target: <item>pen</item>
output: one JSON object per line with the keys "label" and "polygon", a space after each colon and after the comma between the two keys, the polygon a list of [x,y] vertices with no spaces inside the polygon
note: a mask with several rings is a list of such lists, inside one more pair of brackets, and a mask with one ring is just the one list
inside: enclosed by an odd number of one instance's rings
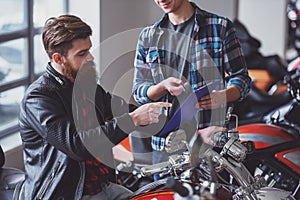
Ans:
{"label": "pen", "polygon": [[184,85],[183,84],[182,82],[180,85],[182,88],[183,92],[186,92],[186,89]]}

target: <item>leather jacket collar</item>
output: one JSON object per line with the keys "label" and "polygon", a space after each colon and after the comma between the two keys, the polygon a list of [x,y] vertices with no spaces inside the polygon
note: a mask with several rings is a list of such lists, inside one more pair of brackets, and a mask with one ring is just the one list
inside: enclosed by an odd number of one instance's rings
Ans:
{"label": "leather jacket collar", "polygon": [[62,86],[70,84],[72,84],[72,82],[64,76],[59,73],[52,67],[50,62],[47,64],[46,71],[49,75],[50,76],[52,77]]}

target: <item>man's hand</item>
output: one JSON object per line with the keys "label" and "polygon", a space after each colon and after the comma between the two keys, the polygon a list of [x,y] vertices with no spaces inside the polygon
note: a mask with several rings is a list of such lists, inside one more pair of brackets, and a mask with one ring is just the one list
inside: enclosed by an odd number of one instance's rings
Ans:
{"label": "man's hand", "polygon": [[217,132],[225,131],[226,129],[227,128],[216,126],[211,126],[209,127],[197,130],[197,132],[201,137],[202,139],[206,144],[213,145],[213,143],[212,136]]}
{"label": "man's hand", "polygon": [[170,77],[166,79],[161,82],[161,84],[163,84],[166,90],[173,96],[177,96],[181,94],[181,93],[185,91],[185,89],[188,85],[188,82],[185,83],[184,84],[182,80],[172,77]]}
{"label": "man's hand", "polygon": [[183,81],[177,78],[173,77],[170,77],[166,79],[155,85],[150,86],[147,91],[147,95],[151,100],[156,101],[160,99],[164,96],[169,92],[172,96],[177,96],[184,92],[189,83],[187,82],[183,83]]}
{"label": "man's hand", "polygon": [[241,94],[240,93],[239,89],[235,86],[231,86],[226,89],[222,90],[217,90],[219,91],[214,90],[208,95],[205,96],[201,98],[199,102],[197,103],[195,107],[197,108],[208,109],[212,109],[217,108],[223,104],[225,104],[228,102],[233,102],[239,99]]}
{"label": "man's hand", "polygon": [[130,113],[129,114],[133,121],[136,127],[137,126],[141,126],[159,122],[158,117],[160,116],[161,112],[161,107],[171,107],[172,105],[171,103],[165,102],[157,102],[153,103],[149,103],[141,106],[137,108],[137,109]]}
{"label": "man's hand", "polygon": [[225,90],[221,90],[219,91],[213,90],[210,94],[203,97],[200,100],[196,105],[196,108],[208,109],[212,109],[220,107],[221,105],[226,103],[227,102]]}

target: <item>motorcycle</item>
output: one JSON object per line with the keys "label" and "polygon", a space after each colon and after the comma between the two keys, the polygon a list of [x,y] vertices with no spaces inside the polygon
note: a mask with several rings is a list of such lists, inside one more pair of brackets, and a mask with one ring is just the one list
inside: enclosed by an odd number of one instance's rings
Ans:
{"label": "motorcycle", "polygon": [[[295,95],[299,89],[299,85],[300,81],[299,79],[300,63],[300,58],[298,57],[288,65],[288,72],[284,77],[282,82],[287,88],[285,91],[279,94],[270,95],[263,92],[259,90],[254,87],[251,88],[247,97],[242,101],[234,103],[234,108],[233,112],[239,116],[239,125],[242,125],[254,123],[269,123],[271,116],[274,112],[278,112],[278,110],[287,110],[293,106],[296,102]],[[273,124],[279,124],[274,122]]]}
{"label": "motorcycle", "polygon": [[[289,107],[291,106],[291,102],[293,98],[289,91],[285,78],[287,76],[291,76],[300,66],[300,58],[298,53],[290,60],[287,63],[281,59],[278,55],[266,56],[262,55],[259,50],[261,43],[257,38],[251,36],[244,24],[237,20],[233,20],[233,24],[237,31],[237,37],[239,38],[244,54],[247,65],[249,70],[249,74],[253,80],[248,96],[243,101],[235,103],[234,111],[239,117],[239,124],[242,125],[253,123],[266,123],[266,115],[282,106]],[[300,16],[299,12],[300,6],[300,1],[296,0],[290,0],[287,7],[287,14],[289,22],[289,26],[290,30],[289,35],[289,45],[296,49],[299,52],[300,47],[299,43],[300,33],[299,22]]]}
{"label": "motorcycle", "polygon": [[282,84],[283,77],[287,74],[287,67],[288,63],[275,54],[266,56],[262,54],[259,50],[261,46],[261,42],[256,38],[251,35],[245,25],[241,23],[237,18],[233,22],[233,26],[235,27],[238,39],[239,39],[246,63],[247,63],[249,74],[253,81],[252,87],[262,92],[270,95],[283,93],[286,89],[285,84]]}
{"label": "motorcycle", "polygon": [[290,94],[293,98],[286,104],[269,112],[261,118],[262,123],[247,124],[239,126],[239,136],[242,141],[250,141],[248,140],[254,141],[255,151],[246,158],[245,163],[251,174],[263,176],[270,187],[277,187],[286,190],[291,191],[293,196],[300,200],[300,122],[299,116],[300,110],[300,69],[298,68],[290,75],[285,77],[285,81],[288,86]]}
{"label": "motorcycle", "polygon": [[[253,142],[241,142],[239,138],[238,123],[236,123],[236,127],[222,132],[215,133],[213,137],[213,148],[210,148],[203,143],[199,135],[195,135],[189,144],[185,141],[186,137],[185,132],[180,129],[169,134],[166,140],[166,151],[172,154],[168,161],[152,165],[141,167],[141,174],[144,176],[150,176],[156,173],[160,174],[162,179],[144,186],[134,192],[130,200],[163,199],[201,199],[205,200],[209,199],[222,200],[231,199],[238,200],[243,199],[247,200],[264,199],[294,199],[290,192],[277,188],[266,185],[264,177],[260,175],[253,176],[243,163],[248,155],[252,153],[254,145]],[[222,173],[225,172],[230,175],[228,181]],[[183,149],[185,150],[180,154],[173,154]],[[237,121],[238,117],[230,113],[230,117],[234,116]]]}
{"label": "motorcycle", "polygon": [[[227,149],[226,153],[222,153],[219,157],[214,153],[210,153],[210,156],[215,158],[216,162],[226,158],[231,165],[234,161],[234,165],[223,167],[220,174],[224,175],[223,169],[227,167],[227,176],[221,178],[225,183],[226,178],[234,177],[234,179],[242,180],[246,179],[248,181],[227,181],[227,184],[222,183],[216,193],[228,194],[228,199],[232,199],[236,192],[232,188],[242,187],[244,189],[255,183],[253,180],[259,179],[259,183],[263,182],[266,187],[271,190],[274,188],[289,192],[293,198],[300,199],[299,191],[300,185],[300,164],[299,160],[300,154],[300,131],[300,120],[298,116],[300,112],[300,69],[295,66],[288,76],[285,76],[284,80],[288,87],[289,95],[291,99],[288,103],[281,107],[275,109],[260,118],[260,123],[256,123],[240,125],[239,119],[233,120],[225,119],[235,128],[236,140],[248,145],[247,156],[243,156],[241,160],[235,161],[227,154],[240,155],[232,150],[227,150],[235,146],[226,147],[226,137],[220,135],[214,137],[214,141],[223,141],[223,146],[214,144],[215,148]],[[173,198],[176,193],[173,188],[168,188],[164,187],[168,179],[164,178],[170,176],[176,178],[181,184],[187,182],[195,188],[200,188],[204,185],[211,185],[212,175],[211,171],[215,171],[206,166],[206,172],[202,172],[205,165],[191,165],[191,159],[195,154],[190,150],[197,149],[195,144],[192,148],[186,145],[187,151],[183,154],[176,157],[170,157],[170,161],[154,165],[150,165],[143,168],[139,173],[140,180],[155,173],[160,173],[163,179],[152,183],[147,184],[139,189],[135,193],[135,198],[141,200],[147,196],[160,199],[159,197],[166,198],[166,196]],[[199,191],[194,191],[198,196],[205,195],[199,193]],[[224,135],[232,135],[233,130],[232,130]],[[175,142],[177,147],[180,146],[182,149],[182,144]],[[250,151],[248,146],[252,146],[254,150]],[[179,141],[184,141],[184,137],[180,137]],[[238,163],[239,172],[235,168]],[[239,173],[246,174],[240,177]],[[238,119],[239,117],[233,112],[231,111]],[[247,166],[245,170],[241,165]],[[238,145],[238,141],[232,144]],[[243,149],[240,145],[237,149]],[[215,151],[219,154],[223,151]],[[197,177],[198,182],[193,181]],[[142,195],[143,191],[147,194]],[[201,171],[201,177],[198,172]]]}

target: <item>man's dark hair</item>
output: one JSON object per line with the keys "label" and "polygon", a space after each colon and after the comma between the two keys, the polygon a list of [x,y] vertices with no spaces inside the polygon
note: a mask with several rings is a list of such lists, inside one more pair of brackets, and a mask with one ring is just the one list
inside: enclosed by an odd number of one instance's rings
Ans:
{"label": "man's dark hair", "polygon": [[71,15],[62,15],[58,17],[52,17],[47,20],[43,29],[42,35],[44,47],[50,59],[52,58],[53,53],[57,52],[65,56],[67,55],[68,50],[72,48],[72,42],[77,39],[84,39],[92,35],[91,27],[84,22],[78,17]]}

